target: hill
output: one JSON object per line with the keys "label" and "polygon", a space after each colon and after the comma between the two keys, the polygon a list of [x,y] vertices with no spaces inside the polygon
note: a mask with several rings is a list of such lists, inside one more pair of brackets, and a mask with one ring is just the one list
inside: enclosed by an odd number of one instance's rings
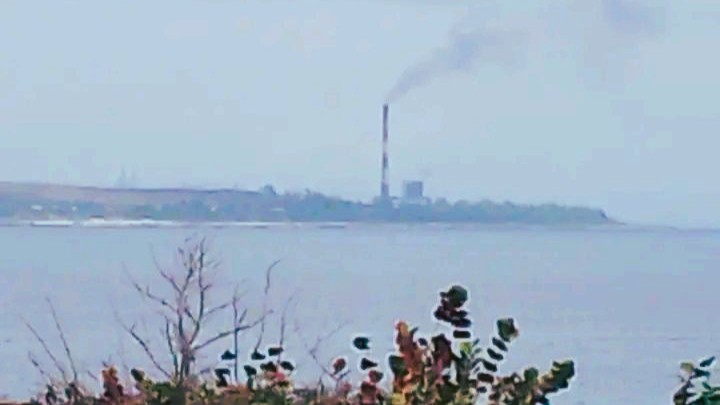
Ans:
{"label": "hill", "polygon": [[607,224],[616,223],[601,210],[582,207],[568,207],[555,204],[529,205],[485,201],[474,203],[463,201],[451,203],[444,200],[412,202],[397,201],[371,204],[346,200],[314,192],[277,194],[270,185],[258,191],[227,189],[202,190],[196,189],[123,189],[23,183],[0,182],[0,219],[6,221],[44,220],[53,219],[82,220],[96,217],[126,219],[143,219],[190,222],[315,222],[319,221],[370,222],[447,222],[541,224]]}

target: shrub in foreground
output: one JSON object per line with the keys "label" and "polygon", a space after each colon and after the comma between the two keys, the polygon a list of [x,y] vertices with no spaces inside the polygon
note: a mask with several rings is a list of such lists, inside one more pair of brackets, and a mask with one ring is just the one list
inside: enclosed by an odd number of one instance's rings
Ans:
{"label": "shrub in foreground", "polygon": [[673,399],[675,405],[720,405],[720,386],[711,385],[710,380],[712,374],[710,369],[715,363],[715,356],[701,361],[697,365],[691,362],[685,362],[681,364],[681,386],[674,396]]}
{"label": "shrub in foreground", "polygon": [[[528,368],[518,373],[501,375],[498,368],[507,355],[511,345],[520,334],[513,318],[498,319],[495,332],[484,347],[471,331],[472,322],[465,307],[469,293],[462,286],[454,286],[440,293],[440,301],[434,312],[434,318],[450,327],[451,332],[428,336],[421,335],[418,329],[401,320],[395,327],[395,352],[389,355],[385,365],[388,372],[383,372],[380,361],[372,357],[370,338],[356,337],[352,343],[360,353],[359,370],[365,378],[356,388],[346,380],[350,374],[347,357],[335,359],[325,373],[337,383],[328,391],[322,385],[309,389],[296,388],[291,380],[295,365],[281,359],[283,348],[278,346],[269,348],[266,354],[255,351],[243,369],[246,377],[245,382],[231,381],[232,373],[229,368],[214,369],[215,379],[206,381],[197,378],[180,380],[173,377],[167,381],[153,381],[143,371],[135,369],[131,372],[135,385],[130,391],[121,385],[115,369],[110,366],[102,372],[104,393],[98,398],[69,389],[63,397],[54,391],[42,398],[46,404],[183,405],[265,404],[272,405],[310,404],[315,405],[427,405],[446,404],[469,405],[481,402],[491,405],[532,405],[549,403],[548,396],[568,388],[575,371],[573,361],[554,362],[549,371],[542,373],[537,368]],[[226,350],[222,358],[233,358],[236,354]]]}

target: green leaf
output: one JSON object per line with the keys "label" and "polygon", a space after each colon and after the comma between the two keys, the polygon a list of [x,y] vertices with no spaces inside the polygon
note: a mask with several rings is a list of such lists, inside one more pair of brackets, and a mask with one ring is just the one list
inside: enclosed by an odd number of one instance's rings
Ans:
{"label": "green leaf", "polygon": [[451,287],[449,291],[443,294],[443,298],[447,299],[450,306],[454,308],[459,308],[463,306],[468,299],[469,296],[467,291],[464,287],[457,285]]}
{"label": "green leaf", "polygon": [[234,360],[236,357],[236,355],[228,350],[226,350],[221,356],[221,360],[224,361]]}
{"label": "green leaf", "polygon": [[488,355],[492,360],[497,361],[502,361],[504,358],[505,357],[501,354],[491,349],[488,349],[487,352]]}
{"label": "green leaf", "polygon": [[492,384],[494,382],[495,378],[492,374],[486,373],[480,373],[475,377],[480,381],[488,384]]}
{"label": "green leaf", "polygon": [[[454,330],[453,333],[453,337],[456,339],[470,339],[472,336],[471,332],[466,330]],[[470,346],[472,347],[471,343]]]}
{"label": "green leaf", "polygon": [[539,371],[535,368],[529,368],[524,371],[524,379],[528,382],[532,384],[534,384],[537,380],[539,376]]}
{"label": "green leaf", "polygon": [[279,356],[283,351],[283,348],[281,347],[272,347],[268,348],[268,356],[273,357]]}
{"label": "green leaf", "polygon": [[357,349],[362,351],[369,350],[369,346],[370,340],[366,337],[356,337],[353,341],[353,346]]}
{"label": "green leaf", "polygon": [[145,379],[145,373],[142,371],[138,369],[131,369],[131,374],[134,380],[138,383],[142,383]]}
{"label": "green leaf", "polygon": [[389,366],[392,372],[396,375],[405,375],[407,372],[407,368],[404,360],[401,356],[391,355],[389,358]]}
{"label": "green leaf", "polygon": [[695,368],[695,365],[691,362],[682,362],[680,366],[681,370],[691,375]]}
{"label": "green leaf", "polygon": [[471,355],[473,351],[473,347],[471,342],[470,342],[465,341],[460,344],[460,350],[461,354],[466,355]]}
{"label": "green leaf", "polygon": [[498,371],[498,366],[488,361],[483,359],[484,360],[481,360],[482,363],[484,368],[489,371],[494,373]]}
{"label": "green leaf", "polygon": [[514,319],[510,318],[502,319],[497,321],[498,334],[503,341],[507,342],[511,341],[518,336],[519,332],[515,324]]}
{"label": "green leaf", "polygon": [[248,377],[252,377],[256,375],[257,375],[257,369],[249,365],[244,365],[243,367],[245,372]]}
{"label": "green leaf", "polygon": [[709,367],[715,362],[716,358],[714,356],[710,358],[704,360],[699,363],[699,366],[704,368]]}
{"label": "green leaf", "polygon": [[566,361],[560,362],[553,362],[552,373],[560,380],[567,381],[574,377],[575,371],[574,362],[570,360]]}
{"label": "green leaf", "polygon": [[500,350],[506,352],[508,351],[508,348],[506,344],[501,340],[495,337],[492,338],[492,343]]}
{"label": "green leaf", "polygon": [[365,371],[366,370],[377,367],[378,365],[377,363],[371,360],[364,357],[361,360],[360,366],[361,370]]}

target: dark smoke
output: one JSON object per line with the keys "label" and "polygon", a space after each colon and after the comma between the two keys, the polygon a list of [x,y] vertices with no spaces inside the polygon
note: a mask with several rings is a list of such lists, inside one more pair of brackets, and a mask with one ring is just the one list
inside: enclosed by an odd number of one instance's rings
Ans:
{"label": "dark smoke", "polygon": [[386,98],[387,103],[391,103],[397,100],[413,89],[423,86],[439,76],[456,72],[469,73],[481,60],[485,62],[492,61],[504,63],[513,63],[516,59],[516,51],[521,47],[522,37],[519,33],[485,28],[479,28],[471,31],[454,33],[445,47],[437,50],[428,58],[408,68],[404,71],[396,84],[389,92]]}
{"label": "dark smoke", "polygon": [[[505,25],[492,27],[476,21],[476,27],[468,31],[451,33],[447,44],[433,53],[427,58],[407,68],[387,95],[386,102],[393,103],[412,90],[421,87],[442,76],[454,73],[469,73],[480,64],[500,63],[506,66],[515,66],[528,49],[531,42],[539,47],[555,47],[564,48],[571,41],[581,40],[580,52],[586,54],[577,56],[591,62],[593,67],[585,63],[584,69],[607,69],[606,63],[617,63],[616,59],[605,57],[623,48],[637,46],[645,39],[661,32],[661,13],[663,0],[649,0],[645,3],[635,0],[579,0],[575,3],[555,3],[551,0],[547,0],[545,13],[539,13],[535,21],[524,20],[521,26],[508,15],[504,20]],[[585,40],[590,26],[600,30],[599,34],[603,43],[590,43]],[[522,26],[522,30],[506,28]],[[549,31],[557,35],[548,35]]]}

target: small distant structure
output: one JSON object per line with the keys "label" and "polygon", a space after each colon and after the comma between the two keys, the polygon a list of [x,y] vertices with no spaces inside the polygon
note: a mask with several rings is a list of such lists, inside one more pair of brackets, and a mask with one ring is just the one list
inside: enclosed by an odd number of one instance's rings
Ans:
{"label": "small distant structure", "polygon": [[384,104],[382,111],[382,153],[381,184],[380,201],[383,203],[387,203],[391,201],[389,185],[389,167],[388,144],[389,135],[388,134],[388,120],[389,108],[388,104]]}
{"label": "small distant structure", "polygon": [[429,203],[429,199],[424,196],[424,185],[422,181],[412,180],[403,182],[403,192],[401,200],[401,204],[424,205]]}
{"label": "small distant structure", "polygon": [[259,191],[262,195],[270,197],[276,197],[279,195],[278,194],[275,189],[272,185],[264,185]]}
{"label": "small distant structure", "polygon": [[133,172],[128,176],[124,168],[123,168],[119,177],[115,182],[114,187],[121,189],[130,189],[134,188],[138,186],[138,180],[137,175]]}

